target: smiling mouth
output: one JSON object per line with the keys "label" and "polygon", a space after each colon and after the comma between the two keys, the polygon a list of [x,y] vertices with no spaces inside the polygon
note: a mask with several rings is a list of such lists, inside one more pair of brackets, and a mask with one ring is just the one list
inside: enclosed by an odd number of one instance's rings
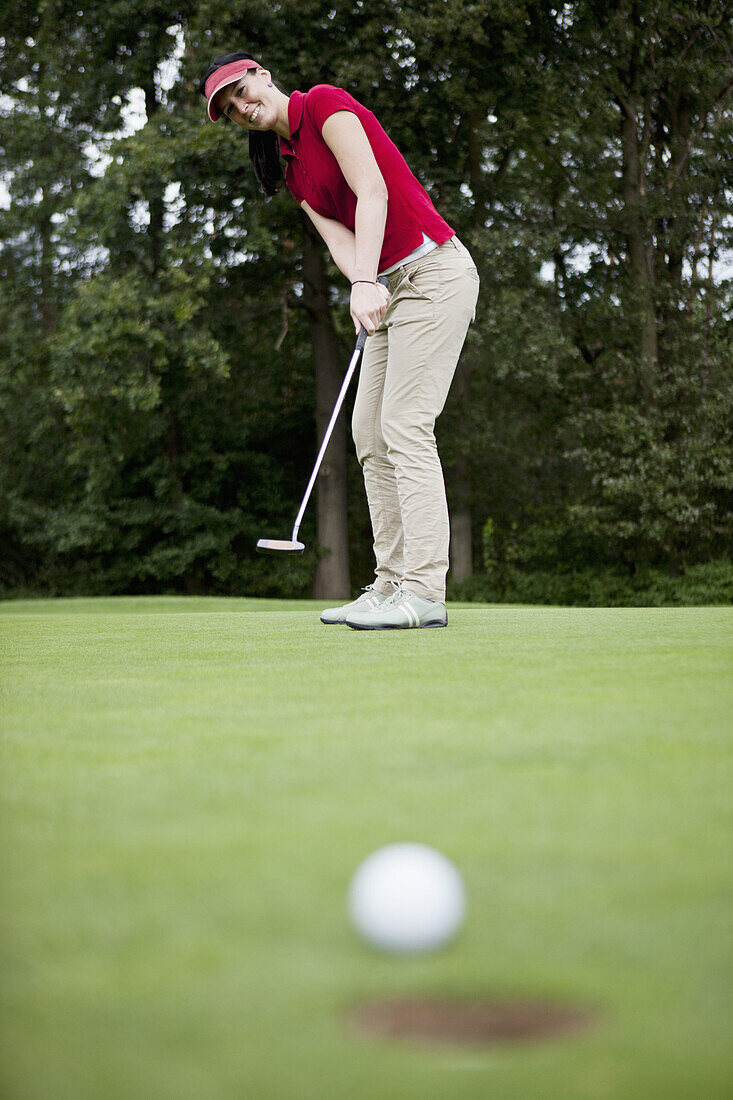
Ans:
{"label": "smiling mouth", "polygon": [[257,118],[258,118],[261,111],[261,104],[258,104],[252,113],[249,120],[251,124],[252,123],[256,122]]}

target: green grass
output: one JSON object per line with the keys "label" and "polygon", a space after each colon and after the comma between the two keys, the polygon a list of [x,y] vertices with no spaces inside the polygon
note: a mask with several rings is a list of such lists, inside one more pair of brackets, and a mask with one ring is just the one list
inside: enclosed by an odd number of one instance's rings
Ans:
{"label": "green grass", "polygon": [[[590,609],[452,606],[447,631],[357,632],[319,624],[316,603],[243,600],[115,599],[0,603],[0,708],[4,742],[2,781],[2,1096],[8,1100],[531,1100],[704,1100],[731,1095],[730,740],[733,706],[733,612],[724,608]],[[455,860],[465,877],[471,909],[456,943],[434,956],[399,960],[373,952],[355,937],[345,915],[345,890],[354,866],[376,846],[406,838],[433,844]],[[523,1046],[441,1048],[366,1040],[348,1032],[343,1013],[359,999],[396,993],[559,998],[598,1009],[599,1026],[581,1036]]]}

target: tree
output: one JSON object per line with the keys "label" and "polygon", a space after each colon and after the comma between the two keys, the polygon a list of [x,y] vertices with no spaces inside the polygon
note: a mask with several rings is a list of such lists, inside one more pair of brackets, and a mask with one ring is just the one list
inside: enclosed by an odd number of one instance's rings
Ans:
{"label": "tree", "polygon": [[[299,561],[277,562],[254,555],[256,538],[288,529],[353,344],[347,286],[287,194],[268,200],[258,194],[241,131],[205,124],[197,83],[212,54],[243,47],[260,56],[286,90],[326,81],[346,86],[376,113],[477,261],[483,282],[479,310],[438,432],[453,522],[453,573],[468,576],[485,543],[498,568],[530,570],[683,568],[730,552],[733,476],[731,465],[731,284],[719,275],[718,257],[731,247],[731,28],[722,0],[549,4],[547,0],[322,2],[318,0],[254,0],[241,12],[218,0],[141,7],[126,0],[82,6],[51,0],[0,14],[5,56],[0,82],[6,137],[0,165],[13,205],[0,213],[0,563],[3,591],[205,591],[304,594],[347,595],[350,579],[371,569],[371,540],[360,469],[345,437],[351,394],[303,528],[308,551]],[[133,134],[121,128],[132,96],[144,102],[144,124]]]}

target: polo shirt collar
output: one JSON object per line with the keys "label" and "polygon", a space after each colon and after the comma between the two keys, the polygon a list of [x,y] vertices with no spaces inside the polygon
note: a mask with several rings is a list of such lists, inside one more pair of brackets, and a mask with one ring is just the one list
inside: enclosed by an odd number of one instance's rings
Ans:
{"label": "polo shirt collar", "polygon": [[289,97],[288,110],[288,121],[290,129],[290,141],[283,138],[280,139],[280,151],[282,156],[293,155],[292,141],[301,125],[304,108],[305,95],[298,91],[293,91]]}

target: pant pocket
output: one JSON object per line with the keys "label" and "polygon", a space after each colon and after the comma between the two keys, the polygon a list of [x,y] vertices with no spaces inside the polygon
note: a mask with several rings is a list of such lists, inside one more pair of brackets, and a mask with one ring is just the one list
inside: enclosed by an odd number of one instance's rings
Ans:
{"label": "pant pocket", "polygon": [[404,286],[409,291],[410,295],[428,302],[434,304],[439,292],[439,286],[435,279],[431,280],[423,278],[418,270],[411,273],[405,272],[404,279]]}

